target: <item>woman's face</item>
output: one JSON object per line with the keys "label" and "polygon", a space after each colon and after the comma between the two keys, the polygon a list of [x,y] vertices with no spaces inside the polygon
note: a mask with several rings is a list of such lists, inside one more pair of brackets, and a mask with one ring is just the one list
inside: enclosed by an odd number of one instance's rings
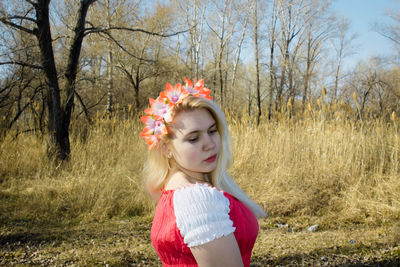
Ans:
{"label": "woman's face", "polygon": [[208,110],[202,108],[189,111],[182,111],[175,116],[172,122],[171,133],[171,138],[170,147],[173,157],[178,164],[189,171],[200,173],[208,173],[214,170],[217,165],[217,158],[221,145],[221,138],[217,128],[216,121]]}

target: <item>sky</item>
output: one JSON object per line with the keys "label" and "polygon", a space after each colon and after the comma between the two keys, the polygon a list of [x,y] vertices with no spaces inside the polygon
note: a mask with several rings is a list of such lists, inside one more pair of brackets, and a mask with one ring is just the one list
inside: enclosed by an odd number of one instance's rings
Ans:
{"label": "sky", "polygon": [[385,11],[390,10],[400,12],[400,0],[336,0],[332,7],[335,12],[339,15],[345,16],[349,18],[351,22],[351,31],[358,34],[358,36],[354,41],[356,54],[352,55],[345,59],[345,69],[351,69],[361,60],[368,60],[369,57],[374,56],[389,56],[394,54],[394,50],[391,41],[374,31],[372,25],[375,23],[390,23],[392,20],[385,15]]}

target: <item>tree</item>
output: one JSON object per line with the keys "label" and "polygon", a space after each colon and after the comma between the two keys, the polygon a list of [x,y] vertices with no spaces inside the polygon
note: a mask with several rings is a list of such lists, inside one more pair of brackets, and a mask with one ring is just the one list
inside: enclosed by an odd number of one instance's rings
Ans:
{"label": "tree", "polygon": [[305,67],[303,77],[303,87],[302,102],[303,110],[305,107],[305,103],[308,97],[310,84],[312,79],[315,67],[321,55],[323,45],[330,35],[332,31],[333,27],[332,22],[332,17],[327,16],[327,10],[331,3],[330,1],[322,1],[310,0],[306,9],[305,14],[306,19],[305,26],[306,24],[305,33]]}
{"label": "tree", "polygon": [[304,1],[300,0],[280,0],[278,5],[281,37],[278,45],[280,49],[282,59],[281,62],[280,81],[277,89],[276,104],[277,110],[281,109],[283,94],[285,85],[287,86],[288,94],[288,99],[294,98],[293,73],[297,55],[302,41],[298,40],[294,48],[292,47],[297,38],[302,32],[305,26],[304,19]]}
{"label": "tree", "polygon": [[201,65],[202,61],[201,54],[204,35],[204,25],[206,9],[207,5],[207,1],[201,0],[190,1],[184,0],[174,0],[173,2],[176,7],[178,11],[177,18],[181,18],[183,24],[189,29],[188,36],[188,42],[189,44],[187,52],[189,56],[189,60],[188,64],[190,71],[190,76],[196,79],[200,79],[200,73],[202,72]]}
{"label": "tree", "polygon": [[[50,0],[27,0],[14,5],[8,4],[16,9],[2,7],[0,15],[0,21],[5,25],[16,31],[20,31],[32,35],[36,38],[41,57],[40,62],[24,62],[16,61],[3,63],[25,66],[42,70],[46,78],[46,93],[48,120],[49,146],[49,152],[50,156],[54,155],[57,160],[64,160],[69,156],[70,152],[69,129],[74,102],[76,85],[76,80],[80,56],[84,37],[92,33],[102,34],[112,41],[122,50],[134,57],[136,56],[131,53],[116,40],[111,33],[115,31],[140,32],[155,36],[166,37],[175,35],[179,33],[167,34],[163,34],[152,32],[138,28],[131,28],[118,25],[113,25],[97,26],[89,22],[86,22],[86,18],[89,8],[96,0],[79,0],[78,8],[76,12],[72,35],[68,50],[67,62],[62,75],[57,70],[53,45],[54,40],[51,33],[50,14]],[[59,79],[63,79],[61,84]]]}
{"label": "tree", "polygon": [[[214,6],[214,13],[210,14],[210,18],[207,22],[207,24],[212,33],[212,34],[216,41],[215,54],[214,62],[216,66],[215,73],[218,73],[219,85],[219,97],[220,105],[224,107],[224,98],[226,94],[225,87],[224,79],[223,58],[224,54],[229,47],[228,46],[230,39],[234,33],[234,31],[236,24],[234,11],[234,6],[232,2],[227,0],[219,1],[213,0],[211,4]],[[214,79],[214,84],[216,84],[216,79]]]}
{"label": "tree", "polygon": [[[2,62],[7,64],[1,66],[0,93],[0,139],[16,125],[17,130],[16,135],[20,133],[35,130],[42,131],[43,107],[42,103],[43,87],[43,79],[40,69],[22,65],[11,65],[11,63],[24,62],[38,58],[38,54],[37,47],[31,45],[35,40],[29,35],[19,31],[11,31],[5,25],[0,25],[2,33],[0,38],[1,46],[4,50],[1,56]],[[23,127],[19,127],[18,120],[30,121],[26,118],[31,118],[35,121],[39,120],[38,124],[28,124]],[[13,45],[17,43],[27,47],[27,49],[18,49],[20,47]],[[11,48],[6,50],[5,48]]]}
{"label": "tree", "polygon": [[[53,39],[51,34],[50,17],[49,10],[50,0],[39,0],[35,1],[26,1],[29,7],[26,13],[22,9],[20,13],[12,14],[8,14],[3,10],[0,19],[1,22],[16,30],[22,31],[35,36],[37,40],[41,57],[40,68],[44,71],[46,78],[48,122],[48,128],[50,140],[49,150],[51,155],[55,155],[57,159],[62,160],[66,158],[70,153],[69,132],[69,128],[74,98],[75,82],[82,43],[85,33],[85,20],[89,7],[97,0],[81,0],[79,6],[75,23],[73,36],[69,52],[67,66],[65,72],[66,83],[64,89],[60,90],[52,43]],[[29,63],[23,62],[15,62],[15,64],[23,65]]]}
{"label": "tree", "polygon": [[351,45],[354,40],[358,35],[349,33],[350,25],[348,18],[340,18],[337,22],[336,31],[333,38],[331,40],[336,53],[335,66],[334,82],[333,95],[334,100],[338,98],[338,94],[339,82],[341,78],[342,64],[344,59],[348,56],[352,54],[352,49]]}
{"label": "tree", "polygon": [[[119,46],[128,47],[126,38],[124,38],[123,33],[119,32],[105,34],[101,32],[90,36],[94,44],[92,49],[96,49],[92,53],[101,57],[104,61],[104,73],[106,88],[106,115],[109,120],[112,117],[115,110],[114,102],[120,88],[119,78],[116,69],[119,65],[119,59],[127,57],[125,52],[121,50]],[[93,11],[88,17],[88,19],[92,25],[97,25],[97,28],[110,28],[116,25],[128,28],[135,23],[137,14],[135,14],[136,8],[138,3],[135,1],[124,0],[119,1],[115,0],[103,0],[93,7]],[[127,58],[132,58],[129,54]]]}
{"label": "tree", "polygon": [[273,101],[274,91],[275,93],[277,87],[276,85],[276,81],[277,81],[275,68],[274,61],[275,54],[276,38],[276,31],[278,16],[278,0],[273,0],[271,10],[270,23],[268,27],[269,37],[269,76],[268,99],[268,119],[271,119]]}
{"label": "tree", "polygon": [[[382,64],[380,58],[372,57],[374,58],[370,58],[368,62],[362,62],[358,63],[355,70],[352,75],[349,79],[347,85],[349,92],[353,94],[353,99],[356,105],[357,111],[356,119],[359,120],[359,119],[363,120],[365,117],[365,111],[368,106],[369,110],[373,105],[373,104],[377,98],[380,106],[385,104],[382,101],[382,95],[383,88],[380,86],[384,85],[382,77]],[[381,109],[383,110],[383,106]]]}
{"label": "tree", "polygon": [[[248,29],[247,28],[248,23],[251,12],[244,12],[242,13],[246,15],[239,20],[242,28],[242,31],[239,40],[237,41],[237,45],[234,52],[233,59],[232,77],[231,82],[231,90],[230,109],[232,110],[234,103],[235,95],[236,87],[235,89],[236,84],[238,67],[239,67],[239,61],[241,56],[242,46]],[[238,9],[245,10],[249,9],[247,5],[249,1],[244,1],[241,5],[237,5],[236,8]]]}
{"label": "tree", "polygon": [[387,11],[387,16],[391,18],[394,24],[390,25],[385,25],[377,23],[374,27],[375,29],[378,33],[392,41],[400,53],[400,12],[396,13],[392,11]]}
{"label": "tree", "polygon": [[[164,59],[168,56],[165,51],[164,44],[161,36],[154,36],[137,32],[131,40],[124,40],[125,44],[135,56],[126,55],[123,51],[120,56],[116,59],[117,67],[128,81],[134,93],[134,106],[136,109],[140,107],[139,94],[142,83],[152,78],[156,79],[166,73],[171,73],[171,69]],[[153,14],[147,13],[145,18],[138,22],[140,27],[149,29],[153,32],[157,32],[161,34],[164,34],[170,30],[173,16],[171,7],[162,5],[155,5]]]}
{"label": "tree", "polygon": [[258,126],[260,122],[260,118],[262,114],[261,109],[261,103],[260,82],[260,75],[259,54],[259,29],[258,29],[260,22],[259,24],[258,9],[259,5],[258,4],[258,0],[255,0],[252,4],[252,18],[253,30],[254,52],[255,61],[256,77],[256,83],[257,105],[257,124]]}
{"label": "tree", "polygon": [[[0,137],[2,138],[24,114],[29,108],[33,108],[31,115],[41,117],[41,114],[37,114],[40,108],[39,106],[33,107],[34,100],[38,98],[43,88],[43,85],[35,75],[37,72],[29,70],[29,68],[22,66],[17,66],[12,74],[0,86],[0,113],[2,117],[0,131]],[[41,130],[41,125],[39,122],[38,129],[25,127],[23,132],[30,131]],[[20,134],[17,130],[16,135]]]}

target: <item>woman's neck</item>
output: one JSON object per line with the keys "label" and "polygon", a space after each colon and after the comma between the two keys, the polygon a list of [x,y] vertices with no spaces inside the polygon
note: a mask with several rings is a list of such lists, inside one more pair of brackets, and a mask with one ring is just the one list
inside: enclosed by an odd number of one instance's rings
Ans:
{"label": "woman's neck", "polygon": [[178,169],[177,172],[181,172],[187,180],[191,183],[197,183],[195,182],[205,183],[203,182],[209,183],[208,175],[206,174],[193,172],[189,171],[186,169]]}
{"label": "woman's neck", "polygon": [[199,172],[195,172],[187,169],[174,162],[172,165],[169,176],[171,177],[176,176],[178,176],[186,180],[190,183],[210,183],[209,179],[208,174]]}

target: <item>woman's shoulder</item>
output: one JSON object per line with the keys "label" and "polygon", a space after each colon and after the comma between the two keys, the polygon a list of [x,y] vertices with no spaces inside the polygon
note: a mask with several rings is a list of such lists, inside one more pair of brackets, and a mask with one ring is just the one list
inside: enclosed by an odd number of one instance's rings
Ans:
{"label": "woman's shoulder", "polygon": [[204,244],[222,236],[226,236],[235,231],[235,229],[229,215],[230,209],[230,203],[223,193],[223,192],[210,185],[201,183],[196,183],[174,190],[173,202],[176,224],[186,244],[190,247]]}
{"label": "woman's shoulder", "polygon": [[186,210],[190,211],[210,213],[215,212],[220,212],[222,208],[222,210],[229,212],[229,207],[230,203],[228,198],[223,194],[223,192],[212,186],[208,184],[202,183],[195,183],[178,188],[174,190],[173,202],[175,209],[182,210]]}

